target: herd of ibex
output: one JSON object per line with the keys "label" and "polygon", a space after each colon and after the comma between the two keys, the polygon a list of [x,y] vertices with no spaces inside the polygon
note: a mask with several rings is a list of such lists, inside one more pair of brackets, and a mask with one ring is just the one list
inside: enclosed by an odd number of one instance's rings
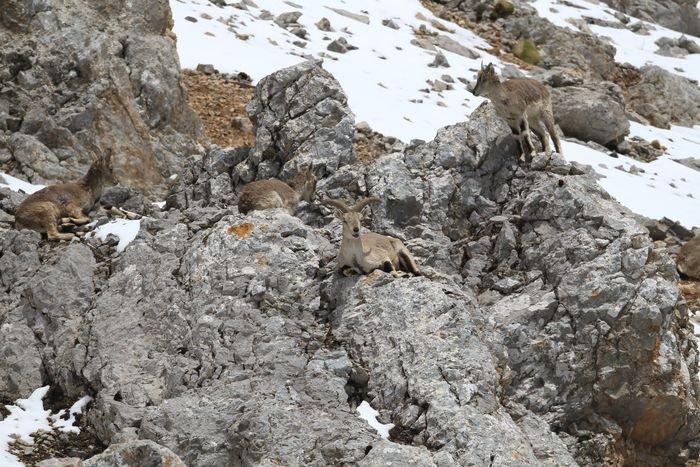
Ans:
{"label": "herd of ibex", "polygon": [[[95,160],[84,177],[77,182],[51,185],[27,197],[16,210],[15,223],[17,229],[28,228],[44,233],[52,240],[71,240],[75,234],[59,232],[59,227],[67,222],[78,226],[91,221],[87,215],[101,196],[104,187],[118,183],[113,177],[110,153]],[[548,135],[552,137],[557,152],[561,153],[561,147],[552,112],[550,93],[547,87],[530,78],[517,78],[501,83],[492,64],[480,69],[473,91],[475,95],[486,96],[492,101],[499,116],[504,119],[518,136],[522,152],[527,162],[535,148],[530,137],[530,130],[534,131],[547,154],[551,151]],[[325,199],[321,203],[332,208],[342,221],[342,240],[336,263],[338,272],[348,274],[353,272],[364,274],[380,269],[397,276],[408,274],[420,275],[419,268],[406,246],[397,238],[373,233],[360,234],[363,208],[380,201],[377,197],[361,199],[351,207],[339,200]],[[294,215],[300,200],[310,201],[314,195],[316,179],[309,167],[298,173],[291,186],[278,179],[255,181],[245,185],[239,197],[239,212],[246,214],[255,210],[282,208]]]}

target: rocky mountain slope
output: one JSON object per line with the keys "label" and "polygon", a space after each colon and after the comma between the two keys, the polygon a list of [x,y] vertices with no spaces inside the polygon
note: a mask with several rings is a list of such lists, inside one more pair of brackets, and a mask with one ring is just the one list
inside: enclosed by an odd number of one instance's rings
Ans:
{"label": "rocky mountain slope", "polygon": [[[35,232],[12,229],[12,212],[32,186],[4,177],[0,201],[0,400],[9,403],[20,398],[42,398],[36,389],[49,384],[63,402],[92,397],[76,424],[93,438],[92,451],[72,449],[79,465],[317,465],[692,465],[700,456],[700,360],[687,305],[678,291],[678,273],[665,243],[654,241],[635,215],[601,188],[595,168],[556,156],[536,155],[530,167],[518,163],[515,137],[487,101],[471,102],[468,116],[424,140],[385,139],[383,154],[358,158],[355,111],[351,97],[325,64],[309,60],[258,79],[247,109],[255,133],[251,147],[197,146],[198,125],[180,92],[177,58],[166,30],[155,42],[169,45],[153,56],[173,67],[155,67],[139,76],[151,83],[171,79],[176,117],[147,131],[150,149],[168,147],[177,161],[161,167],[153,180],[118,172],[125,186],[107,192],[103,204],[124,206],[145,215],[131,224],[133,237],[104,223],[101,235],[50,245]],[[381,200],[366,217],[366,228],[402,239],[421,266],[424,276],[399,278],[378,270],[367,276],[344,277],[334,270],[342,225],[318,200],[325,197],[353,199],[372,195]],[[278,209],[241,215],[235,206],[239,189],[251,180],[276,176],[288,181],[307,166],[317,175],[317,202],[302,203],[296,217]],[[124,56],[107,54],[110,65],[87,77],[75,93],[109,116],[112,111],[93,91],[115,69],[125,71]],[[6,414],[0,412],[0,452],[16,463],[25,445],[5,437]],[[105,145],[110,140],[97,123],[76,132],[86,144]],[[13,27],[20,12],[34,23],[45,16],[12,2],[2,20]],[[137,0],[128,5],[129,11],[167,15],[167,3]],[[388,436],[369,425],[356,411],[363,401],[377,411]],[[82,12],[83,4],[44,4],[49,17]],[[129,101],[143,120],[148,113],[147,85]],[[136,189],[150,180],[149,191],[168,193],[162,210]],[[598,146],[569,141],[591,160],[610,157]],[[129,42],[153,39],[153,29],[129,29]],[[589,89],[584,81],[563,87],[565,96]],[[9,170],[29,176],[13,151]],[[12,33],[27,41],[37,34],[18,29]],[[26,134],[8,127],[5,139]],[[84,11],[106,13],[100,2]],[[566,78],[544,70],[544,80]],[[48,99],[61,92],[41,86]],[[178,127],[177,119],[186,119],[194,126]],[[101,224],[106,216],[100,209],[94,213]],[[19,74],[7,86],[19,86]],[[73,27],[58,22],[57,31]],[[365,139],[373,134],[362,124]]]}
{"label": "rocky mountain slope", "polygon": [[[666,216],[690,228],[700,225],[700,173],[673,161],[700,155],[700,92],[696,81],[700,73],[700,54],[693,52],[700,39],[626,15],[601,3],[578,0],[554,0],[482,2],[456,1],[355,1],[351,8],[339,0],[288,3],[272,0],[233,2],[228,6],[195,0],[171,1],[180,56],[185,68],[207,63],[224,73],[247,73],[255,82],[281,67],[294,65],[308,58],[323,58],[325,67],[339,80],[358,119],[376,131],[407,143],[414,139],[431,140],[443,126],[463,121],[485,100],[472,94],[469,89],[481,64],[492,63],[506,76],[529,75],[553,87],[555,114],[565,135],[564,154],[567,160],[590,164],[603,178],[598,182],[618,200],[638,214],[657,219]],[[529,59],[523,51],[525,43],[532,54]],[[338,42],[349,44],[351,48],[336,48]]]}
{"label": "rocky mountain slope", "polygon": [[59,180],[68,181],[82,175],[102,147],[114,148],[116,173],[123,183],[145,191],[156,189],[168,175],[178,172],[182,154],[192,151],[201,130],[199,121],[187,105],[182,86],[172,27],[172,15],[167,2],[163,0],[130,3],[106,1],[44,2],[5,0],[0,15],[0,89],[0,164],[7,164],[14,172],[35,183]]}

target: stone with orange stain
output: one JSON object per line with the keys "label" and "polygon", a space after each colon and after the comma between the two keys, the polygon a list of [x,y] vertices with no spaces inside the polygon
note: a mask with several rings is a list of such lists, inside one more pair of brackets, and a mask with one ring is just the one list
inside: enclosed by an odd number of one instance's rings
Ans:
{"label": "stone with orange stain", "polygon": [[227,232],[230,234],[236,234],[238,237],[243,238],[247,237],[252,231],[254,227],[253,223],[246,222],[241,224],[232,225],[227,228]]}
{"label": "stone with orange stain", "polygon": [[682,408],[672,400],[664,400],[664,398],[659,398],[647,405],[649,405],[634,421],[631,428],[630,437],[636,441],[653,446],[661,445],[673,438],[673,435],[678,431],[682,424],[684,419],[683,414],[678,411]]}

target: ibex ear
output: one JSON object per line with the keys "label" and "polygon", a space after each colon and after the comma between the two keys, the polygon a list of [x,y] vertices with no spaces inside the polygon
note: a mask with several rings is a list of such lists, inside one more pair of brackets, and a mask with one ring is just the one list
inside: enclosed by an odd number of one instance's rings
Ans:
{"label": "ibex ear", "polygon": [[113,149],[109,148],[105,151],[104,150],[104,154],[102,157],[102,162],[104,167],[110,170],[112,169],[112,150]]}

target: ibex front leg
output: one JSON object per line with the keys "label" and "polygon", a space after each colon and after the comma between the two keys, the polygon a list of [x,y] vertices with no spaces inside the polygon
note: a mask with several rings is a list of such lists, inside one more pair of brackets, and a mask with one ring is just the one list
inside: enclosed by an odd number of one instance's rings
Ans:
{"label": "ibex front leg", "polygon": [[519,137],[522,150],[525,157],[525,163],[529,165],[531,161],[531,154],[535,151],[535,147],[531,139],[529,123],[526,116],[523,116],[520,120],[518,127],[519,131]]}

